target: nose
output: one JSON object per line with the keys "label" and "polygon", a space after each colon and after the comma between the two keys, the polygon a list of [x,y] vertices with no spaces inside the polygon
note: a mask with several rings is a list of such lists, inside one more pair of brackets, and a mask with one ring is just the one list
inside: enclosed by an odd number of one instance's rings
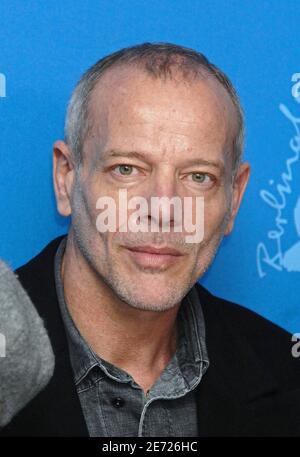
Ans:
{"label": "nose", "polygon": [[164,197],[171,198],[175,196],[177,191],[175,172],[174,168],[170,165],[165,164],[160,167],[153,173],[153,177],[151,181],[150,192],[151,190],[151,196],[153,195],[159,197]]}
{"label": "nose", "polygon": [[153,174],[147,193],[147,201],[149,210],[148,213],[148,220],[152,225],[153,229],[155,226],[159,231],[163,230],[163,227],[174,227],[179,219],[179,212],[181,218],[181,200],[178,194],[176,177],[174,167],[171,165],[162,164]]}

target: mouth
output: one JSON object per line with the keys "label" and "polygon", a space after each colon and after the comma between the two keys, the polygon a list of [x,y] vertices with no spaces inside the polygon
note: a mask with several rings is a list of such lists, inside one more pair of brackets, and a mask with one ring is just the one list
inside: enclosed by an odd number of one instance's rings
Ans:
{"label": "mouth", "polygon": [[142,267],[158,268],[167,267],[173,265],[177,263],[179,259],[183,257],[183,254],[173,248],[167,247],[143,246],[139,246],[135,247],[126,247],[126,249],[133,261],[137,264]]}

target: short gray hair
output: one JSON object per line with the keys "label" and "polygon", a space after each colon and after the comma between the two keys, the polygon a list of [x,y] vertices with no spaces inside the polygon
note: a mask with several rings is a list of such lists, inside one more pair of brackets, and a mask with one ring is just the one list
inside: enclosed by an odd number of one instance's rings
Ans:
{"label": "short gray hair", "polygon": [[102,75],[110,68],[121,65],[136,66],[142,69],[153,77],[164,79],[168,77],[172,78],[172,70],[180,71],[185,79],[191,76],[197,77],[204,72],[216,78],[228,92],[236,111],[237,117],[237,131],[233,143],[233,174],[234,176],[242,159],[245,131],[243,109],[240,103],[239,98],[231,82],[224,72],[210,62],[205,55],[192,49],[169,43],[145,43],[125,48],[108,55],[99,60],[84,73],[75,87],[68,105],[65,124],[65,141],[71,150],[76,166],[81,164],[83,152],[83,145],[91,127],[88,110],[92,92]]}

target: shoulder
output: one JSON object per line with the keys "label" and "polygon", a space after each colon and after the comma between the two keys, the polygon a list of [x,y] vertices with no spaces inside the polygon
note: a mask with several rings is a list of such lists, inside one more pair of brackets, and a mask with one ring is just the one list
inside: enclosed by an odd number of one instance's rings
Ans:
{"label": "shoulder", "polygon": [[205,324],[208,343],[213,346],[212,338],[219,340],[220,333],[223,334],[223,338],[230,338],[233,345],[238,345],[240,354],[249,354],[249,348],[256,359],[266,368],[274,374],[281,383],[290,385],[296,388],[298,387],[300,378],[300,352],[293,351],[293,347],[296,343],[292,334],[259,314],[241,305],[214,295],[201,285],[197,284],[197,288],[199,295],[205,320]]}
{"label": "shoulder", "polygon": [[62,235],[54,239],[45,246],[38,254],[25,264],[15,270],[17,277],[24,289],[27,293],[42,319],[47,330],[55,353],[59,352],[65,345],[64,329],[59,308],[56,289],[55,276],[55,256],[60,243],[66,235]]}
{"label": "shoulder", "polygon": [[26,263],[15,270],[15,274],[23,287],[27,292],[34,304],[39,309],[41,305],[47,301],[51,300],[53,301],[56,295],[54,268],[54,262],[56,253],[61,240],[67,235],[62,235],[52,240],[36,255]]}
{"label": "shoulder", "polygon": [[21,282],[29,285],[35,281],[35,279],[43,280],[50,275],[53,274],[53,265],[56,252],[61,241],[67,235],[62,235],[57,237],[51,241],[36,255],[23,265],[17,268],[15,272]]}
{"label": "shoulder", "polygon": [[290,340],[292,335],[290,333],[266,318],[240,304],[225,299],[214,295],[201,285],[196,285],[204,312],[209,319],[214,314],[223,320],[225,324],[231,327],[235,327],[238,332],[250,336],[256,340],[260,340],[262,338],[265,342],[265,337],[268,336],[281,339],[281,338]]}

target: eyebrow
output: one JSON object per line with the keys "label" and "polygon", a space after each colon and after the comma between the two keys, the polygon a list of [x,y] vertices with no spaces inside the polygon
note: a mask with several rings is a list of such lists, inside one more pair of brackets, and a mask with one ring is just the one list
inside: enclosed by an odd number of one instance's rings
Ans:
{"label": "eyebrow", "polygon": [[[103,160],[113,157],[138,158],[138,159],[149,162],[149,155],[136,151],[122,151],[113,149],[106,151],[101,155]],[[223,172],[224,170],[224,165],[222,161],[218,160],[214,161],[215,160],[209,160],[201,158],[196,158],[194,159],[187,159],[185,162],[185,166],[199,165],[203,165],[212,166],[218,169]]]}

